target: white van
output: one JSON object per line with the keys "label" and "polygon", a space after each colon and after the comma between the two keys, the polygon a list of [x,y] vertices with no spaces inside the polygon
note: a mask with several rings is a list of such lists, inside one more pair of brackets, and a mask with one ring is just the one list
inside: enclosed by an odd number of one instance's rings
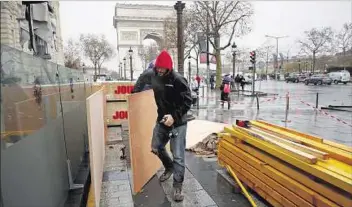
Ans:
{"label": "white van", "polygon": [[328,74],[331,79],[332,79],[335,84],[341,83],[346,84],[350,81],[350,75],[349,71],[345,70],[341,70],[343,71],[333,72],[332,72]]}

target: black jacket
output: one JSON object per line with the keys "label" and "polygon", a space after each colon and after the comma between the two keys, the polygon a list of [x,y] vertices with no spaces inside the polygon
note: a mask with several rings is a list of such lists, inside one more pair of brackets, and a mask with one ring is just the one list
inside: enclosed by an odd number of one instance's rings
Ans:
{"label": "black jacket", "polygon": [[154,70],[145,70],[138,79],[134,87],[132,93],[141,92],[146,84],[150,85],[154,92],[155,101],[158,109],[157,111],[158,115],[157,122],[161,121],[164,115],[171,114],[174,119],[174,126],[179,126],[187,123],[187,111],[191,108],[192,102],[191,92],[186,79],[178,73],[173,71],[165,76],[163,77],[157,76]]}

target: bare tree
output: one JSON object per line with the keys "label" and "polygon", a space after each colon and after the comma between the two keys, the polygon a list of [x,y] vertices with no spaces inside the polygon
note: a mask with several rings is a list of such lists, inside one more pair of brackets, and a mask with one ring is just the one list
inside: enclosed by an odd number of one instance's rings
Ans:
{"label": "bare tree", "polygon": [[65,67],[71,68],[74,69],[78,69],[80,68],[81,60],[80,54],[81,52],[81,48],[79,43],[74,41],[73,39],[69,39],[64,47],[64,63]]}
{"label": "bare tree", "polygon": [[337,47],[342,50],[344,56],[346,56],[346,51],[351,48],[352,50],[352,23],[345,23],[343,26],[343,27],[340,32],[336,35],[337,42]]}
{"label": "bare tree", "polygon": [[114,51],[113,46],[109,43],[104,35],[98,36],[93,34],[89,34],[85,35],[81,34],[80,39],[81,45],[85,56],[90,59],[94,66],[95,74],[95,78],[93,79],[96,79],[97,73],[97,68],[100,76],[100,71],[101,67],[104,62],[105,61],[111,59],[114,55]]}
{"label": "bare tree", "polygon": [[[192,11],[188,10],[184,10],[183,16],[184,34],[183,44],[184,46],[184,61],[186,60],[186,56],[187,58],[191,52],[196,45],[197,37],[197,32],[201,31],[200,30],[199,27],[200,25],[194,20],[193,16]],[[176,48],[177,46],[177,23],[175,18],[169,17],[164,20],[164,48],[170,49],[172,48]]]}
{"label": "bare tree", "polygon": [[[207,32],[207,25],[210,25],[210,34],[214,37],[213,41],[210,37],[210,42],[214,50],[217,64],[216,69],[216,84],[218,88],[221,83],[221,76],[222,72],[221,61],[221,50],[224,50],[230,46],[234,37],[238,37],[244,35],[250,31],[249,21],[253,13],[253,10],[251,4],[247,2],[237,1],[214,1],[210,2],[206,1],[195,1],[193,8],[193,14],[194,20],[200,24],[203,32]],[[229,36],[228,41],[225,45],[221,46],[220,39],[221,35],[225,35]],[[206,22],[207,18],[209,22]]]}
{"label": "bare tree", "polygon": [[199,75],[199,58],[201,51],[198,44],[196,43],[194,43],[193,48],[194,53],[195,51],[195,56],[192,56],[190,57],[196,61],[196,74]]}
{"label": "bare tree", "polygon": [[257,53],[258,59],[263,58],[265,60],[266,66],[265,74],[267,78],[268,73],[269,59],[270,55],[272,54],[274,50],[274,46],[272,45],[266,45],[262,47],[257,49]]}
{"label": "bare tree", "polygon": [[316,59],[317,55],[321,54],[321,53],[329,51],[331,49],[331,45],[333,36],[333,32],[331,28],[332,27],[325,27],[320,29],[314,28],[308,31],[304,31],[305,35],[304,39],[298,41],[301,47],[302,52],[306,53],[307,54],[312,55],[313,62],[312,65],[312,72],[314,73],[316,63]]}

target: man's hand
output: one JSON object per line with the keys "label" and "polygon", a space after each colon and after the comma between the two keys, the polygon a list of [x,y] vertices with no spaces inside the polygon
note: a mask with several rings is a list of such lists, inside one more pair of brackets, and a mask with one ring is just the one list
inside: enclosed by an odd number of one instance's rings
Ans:
{"label": "man's hand", "polygon": [[166,115],[162,118],[165,120],[164,125],[168,126],[169,127],[173,125],[174,121],[173,117],[169,114]]}

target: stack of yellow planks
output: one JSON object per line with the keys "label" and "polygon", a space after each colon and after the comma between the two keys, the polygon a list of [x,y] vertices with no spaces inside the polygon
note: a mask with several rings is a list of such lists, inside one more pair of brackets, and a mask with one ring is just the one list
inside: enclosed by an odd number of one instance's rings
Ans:
{"label": "stack of yellow planks", "polygon": [[282,206],[286,207],[295,206],[299,207],[310,206],[326,207],[335,206],[352,207],[352,148],[344,145],[325,140],[290,129],[278,126],[261,121],[251,121],[249,129],[236,126],[226,127],[224,133],[219,134],[220,139],[218,143],[218,159],[221,166],[230,166],[234,171],[240,180],[266,200],[273,206]]}

